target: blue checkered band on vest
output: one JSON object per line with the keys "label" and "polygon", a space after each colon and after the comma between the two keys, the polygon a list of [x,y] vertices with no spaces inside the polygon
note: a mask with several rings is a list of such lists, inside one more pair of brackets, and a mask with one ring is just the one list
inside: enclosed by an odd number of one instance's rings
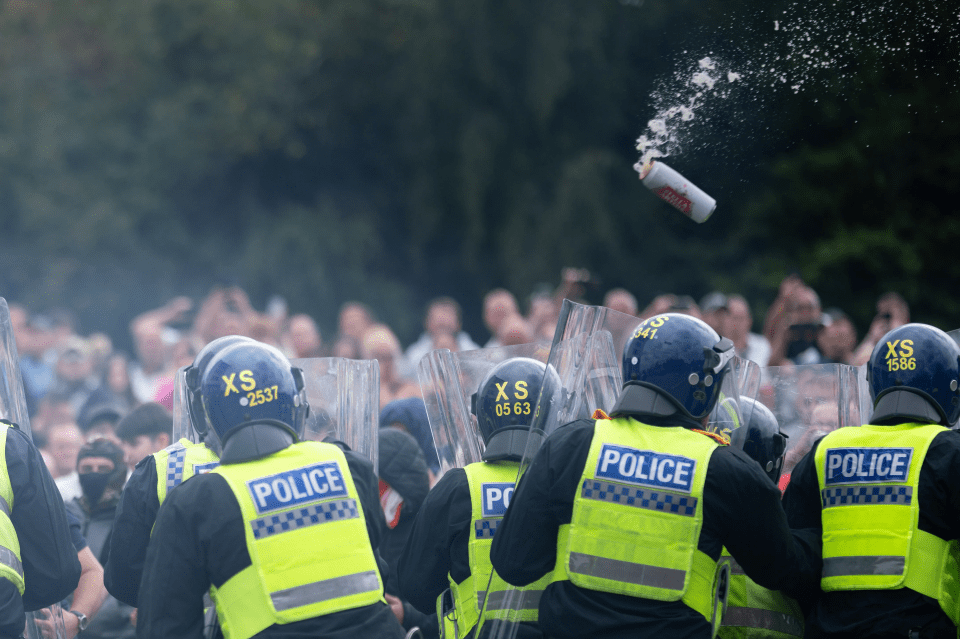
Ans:
{"label": "blue checkered band on vest", "polygon": [[823,503],[824,508],[836,506],[853,505],[882,504],[911,505],[913,488],[909,486],[869,486],[861,485],[849,487],[827,488],[822,491]]}
{"label": "blue checkered band on vest", "polygon": [[180,484],[183,480],[183,474],[186,454],[186,450],[183,446],[170,452],[168,459],[167,466],[166,483],[168,491]]}
{"label": "blue checkered band on vest", "polygon": [[251,522],[252,531],[255,539],[260,539],[292,530],[323,523],[356,518],[359,516],[356,501],[352,499],[340,499],[312,505],[283,513],[262,517]]}
{"label": "blue checkered band on vest", "polygon": [[475,535],[476,539],[493,538],[496,532],[496,530],[502,518],[487,518],[485,519],[475,520]]}
{"label": "blue checkered band on vest", "polygon": [[583,483],[582,494],[583,498],[620,504],[644,509],[674,513],[684,516],[695,516],[698,499],[694,497],[661,490],[655,490],[636,488],[619,484],[587,479]]}

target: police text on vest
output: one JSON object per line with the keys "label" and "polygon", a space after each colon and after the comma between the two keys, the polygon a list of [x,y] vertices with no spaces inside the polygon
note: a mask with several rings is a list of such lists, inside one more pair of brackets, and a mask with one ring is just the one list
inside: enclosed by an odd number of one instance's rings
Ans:
{"label": "police text on vest", "polygon": [[325,462],[248,481],[248,486],[258,513],[263,513],[336,497],[346,496],[347,492],[342,473],[337,462]]}
{"label": "police text on vest", "polygon": [[825,484],[900,482],[907,482],[913,452],[913,448],[831,448],[826,451]]}
{"label": "police text on vest", "polygon": [[492,482],[490,483],[483,483],[481,487],[482,502],[482,517],[500,517],[504,515],[509,504],[515,485],[513,482]]}
{"label": "police text on vest", "polygon": [[696,460],[687,457],[651,451],[643,451],[633,448],[604,443],[601,449],[596,471],[596,477],[653,487],[687,492],[691,492]]}

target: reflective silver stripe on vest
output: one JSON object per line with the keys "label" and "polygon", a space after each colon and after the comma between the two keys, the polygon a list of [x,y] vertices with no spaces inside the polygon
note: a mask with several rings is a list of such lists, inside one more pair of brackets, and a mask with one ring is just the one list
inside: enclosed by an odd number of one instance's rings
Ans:
{"label": "reflective silver stripe on vest", "polygon": [[180,445],[169,452],[166,474],[166,486],[168,491],[180,484],[183,480],[183,475],[186,453],[184,445]]}
{"label": "reflective silver stripe on vest", "polygon": [[583,484],[581,493],[584,498],[631,506],[656,511],[668,512],[685,516],[695,516],[698,499],[691,496],[660,490],[643,489],[591,479],[586,479]]}
{"label": "reflective silver stripe on vest", "polygon": [[376,570],[347,575],[303,585],[271,593],[271,599],[276,610],[282,611],[322,602],[337,598],[374,591],[380,591],[379,580]]}
{"label": "reflective silver stripe on vest", "polygon": [[722,556],[721,561],[725,559],[729,561],[731,574],[736,575],[744,575],[746,574],[742,567],[738,562],[731,557],[726,556]]}
{"label": "reflective silver stripe on vest", "polygon": [[251,525],[254,538],[258,540],[273,535],[318,524],[355,518],[359,517],[356,501],[352,499],[341,499],[323,502],[287,512],[267,516],[251,521]]}
{"label": "reflective silver stripe on vest", "polygon": [[905,567],[905,557],[901,556],[846,556],[840,557],[823,558],[822,578],[853,575],[903,575]]}
{"label": "reflective silver stripe on vest", "polygon": [[[514,590],[512,591],[494,591],[487,600],[487,611],[494,611],[517,608],[517,603],[519,603],[519,609],[526,610],[538,610],[543,590]],[[477,593],[478,599],[478,609],[483,609],[486,591],[480,591]],[[519,602],[516,601],[519,594]]]}
{"label": "reflective silver stripe on vest", "polygon": [[761,629],[797,637],[803,637],[804,631],[803,623],[795,617],[785,613],[756,608],[736,607],[727,607],[726,612],[723,617],[722,626],[728,626]]}
{"label": "reflective silver stripe on vest", "polygon": [[822,494],[823,508],[848,505],[869,505],[880,504],[911,505],[913,488],[909,486],[870,486],[858,485],[853,486],[823,489]]}
{"label": "reflective silver stripe on vest", "polygon": [[475,539],[493,538],[496,532],[496,530],[502,518],[489,518],[485,519],[475,520]]}
{"label": "reflective silver stripe on vest", "polygon": [[683,589],[686,572],[682,570],[659,567],[600,557],[573,552],[569,556],[569,572],[621,582],[679,591]]}
{"label": "reflective silver stripe on vest", "polygon": [[5,498],[0,495],[0,509],[9,519],[11,516],[11,511],[10,507]]}
{"label": "reflective silver stripe on vest", "polygon": [[23,570],[21,562],[13,551],[0,545],[0,564],[7,566],[16,572],[23,579]]}

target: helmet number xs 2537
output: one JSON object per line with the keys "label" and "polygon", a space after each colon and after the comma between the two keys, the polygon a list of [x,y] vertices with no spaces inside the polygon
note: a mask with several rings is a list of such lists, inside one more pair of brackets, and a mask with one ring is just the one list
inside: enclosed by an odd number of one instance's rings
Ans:
{"label": "helmet number xs 2537", "polygon": [[885,357],[888,371],[912,370],[916,370],[916,360],[914,356],[913,340],[896,340],[886,342],[887,351]]}
{"label": "helmet number xs 2537", "polygon": [[277,399],[278,395],[278,386],[274,384],[274,386],[256,390],[249,393],[240,400],[241,405],[246,405],[252,407],[271,402]]}

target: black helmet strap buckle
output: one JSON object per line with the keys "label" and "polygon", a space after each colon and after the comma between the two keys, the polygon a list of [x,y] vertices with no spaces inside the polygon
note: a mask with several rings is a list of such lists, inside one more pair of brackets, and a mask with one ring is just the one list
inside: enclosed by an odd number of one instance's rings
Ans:
{"label": "black helmet strap buckle", "polygon": [[711,348],[704,348],[704,372],[716,375],[720,373],[736,355],[734,344],[729,338],[723,338]]}

